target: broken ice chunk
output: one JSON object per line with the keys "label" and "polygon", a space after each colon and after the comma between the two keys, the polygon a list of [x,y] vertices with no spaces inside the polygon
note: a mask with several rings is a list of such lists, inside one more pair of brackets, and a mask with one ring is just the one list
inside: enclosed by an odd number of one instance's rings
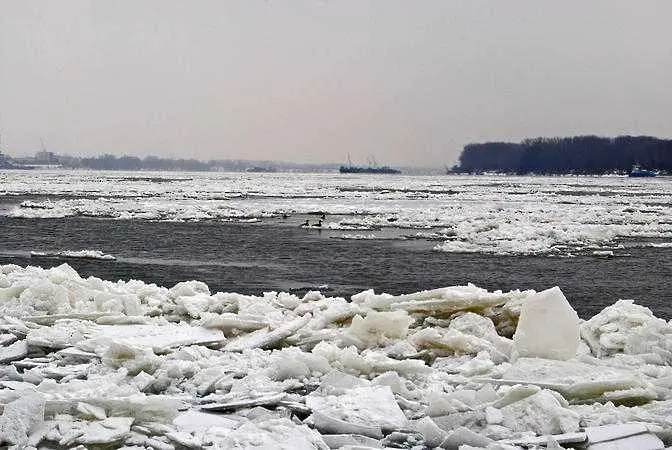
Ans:
{"label": "broken ice chunk", "polygon": [[[573,432],[569,433],[557,434],[552,435],[528,437],[522,437],[506,439],[499,442],[502,443],[519,446],[526,448],[538,448],[538,446],[547,446],[546,448],[564,448],[558,444],[566,444],[571,448],[578,447],[583,449],[587,439],[585,432]],[[553,447],[548,446],[549,442],[553,442],[555,446]]]}
{"label": "broken ice chunk", "polygon": [[643,306],[634,304],[632,300],[620,300],[613,305],[607,307],[592,318],[581,325],[581,336],[589,346],[593,354],[600,358],[620,353],[631,354],[644,354],[649,353],[657,355],[667,364],[672,364],[672,325],[663,320],[654,316],[650,309]]}
{"label": "broken ice chunk", "polygon": [[242,351],[246,349],[260,348],[267,349],[275,346],[280,342],[300,329],[308,323],[312,317],[310,313],[290,321],[271,331],[264,329],[258,330],[250,334],[244,335],[230,341],[225,347],[225,351]]}
{"label": "broken ice chunk", "polygon": [[137,387],[138,390],[142,392],[146,391],[152,384],[156,379],[156,378],[149,374],[143,371],[141,371],[131,380],[131,384]]}
{"label": "broken ice chunk", "polygon": [[176,432],[170,432],[166,434],[168,438],[183,447],[196,449],[204,447],[202,440],[200,438],[196,437],[189,433],[174,431]]}
{"label": "broken ice chunk", "polygon": [[206,328],[214,328],[219,329],[225,332],[230,332],[231,330],[252,331],[264,328],[270,325],[267,321],[260,320],[255,317],[247,317],[236,314],[230,313],[214,314],[216,313],[202,313],[200,324]]}
{"label": "broken ice chunk", "polygon": [[59,442],[59,444],[69,446],[75,443],[87,445],[121,443],[125,437],[127,437],[134,419],[130,417],[111,417],[101,421],[87,422],[80,421],[63,424],[63,428],[70,428],[68,436]]}
{"label": "broken ice chunk", "polygon": [[29,434],[37,428],[43,423],[44,417],[45,400],[42,395],[24,390],[22,397],[6,405],[0,419],[0,442],[6,442],[17,445],[26,444]]}
{"label": "broken ice chunk", "polygon": [[226,339],[221,331],[203,328],[182,323],[178,324],[156,324],[143,325],[118,325],[110,326],[106,325],[98,326],[90,332],[94,336],[82,341],[77,346],[82,350],[94,352],[102,356],[113,342],[134,347],[148,347],[157,353],[164,353],[170,348],[185,345],[200,344],[222,342]]}
{"label": "broken ice chunk", "polygon": [[327,445],[332,449],[351,448],[382,448],[380,441],[367,436],[352,434],[326,434],[321,437]]}
{"label": "broken ice chunk", "polygon": [[5,346],[10,344],[16,341],[17,337],[13,334],[4,334],[0,332],[0,346]]}
{"label": "broken ice chunk", "polygon": [[80,417],[84,419],[94,419],[103,420],[107,418],[104,408],[92,405],[82,402],[78,402],[76,407],[77,413],[78,411]]}
{"label": "broken ice chunk", "polygon": [[329,363],[324,357],[301,351],[294,347],[288,347],[278,351],[273,351],[273,360],[272,364],[269,368],[269,373],[272,379],[279,381],[290,379],[300,379],[309,377],[314,373],[323,374],[331,370]]}
{"label": "broken ice chunk", "polygon": [[90,321],[75,319],[59,319],[51,327],[43,327],[31,330],[27,336],[27,343],[32,347],[39,347],[59,349],[64,349],[77,344],[96,329],[97,325]]}
{"label": "broken ice chunk", "polygon": [[205,283],[198,281],[193,280],[191,281],[180,282],[176,284],[169,290],[169,296],[175,299],[182,297],[187,297],[200,295],[204,295],[208,296],[211,294],[209,287]]}
{"label": "broken ice chunk", "polygon": [[463,333],[454,329],[447,329],[433,327],[422,329],[409,337],[409,341],[419,349],[427,349],[434,355],[440,356],[459,355],[469,354],[475,355],[482,351],[487,351],[494,363],[501,363],[508,360],[508,356],[500,351],[489,341],[483,338]]}
{"label": "broken ice chunk", "polygon": [[23,341],[18,341],[6,347],[0,347],[0,364],[5,364],[9,362],[19,360],[27,356],[28,350],[27,340],[21,340]]}
{"label": "broken ice chunk", "polygon": [[125,367],[131,375],[136,375],[142,371],[152,373],[157,369],[160,363],[160,359],[153,352],[150,348],[135,346],[123,343],[111,342],[105,351],[102,356],[102,363],[113,368]]}
{"label": "broken ice chunk", "polygon": [[216,427],[222,429],[229,429],[237,427],[239,425],[239,421],[230,419],[220,414],[214,414],[193,410],[189,410],[179,414],[174,418],[172,423],[181,431],[189,433],[213,427]]}
{"label": "broken ice chunk", "polygon": [[666,448],[661,439],[650,433],[645,433],[614,440],[590,444],[585,450],[629,450],[633,449],[642,450],[657,450]]}
{"label": "broken ice chunk", "polygon": [[493,440],[479,434],[465,427],[459,427],[448,435],[441,445],[442,448],[453,450],[457,450],[463,445],[470,445],[476,447],[486,447],[494,442]]}
{"label": "broken ice chunk", "polygon": [[510,356],[513,346],[513,340],[498,335],[497,331],[494,324],[490,318],[469,312],[460,316],[456,317],[451,320],[448,328],[459,331],[463,333],[485,339],[493,344],[497,350],[507,356]]}
{"label": "broken ice chunk", "polygon": [[323,434],[352,434],[365,436],[376,439],[382,439],[383,433],[379,425],[363,423],[355,423],[343,420],[337,417],[322,413],[317,411],[313,411],[313,423],[315,428]]}
{"label": "broken ice chunk", "polygon": [[205,411],[224,411],[268,405],[273,406],[277,405],[286,397],[286,393],[279,393],[263,394],[241,397],[236,398],[232,396],[231,400],[201,405],[201,409]]}
{"label": "broken ice chunk", "polygon": [[256,448],[260,449],[323,450],[328,448],[318,433],[304,425],[297,424],[286,418],[262,418],[245,422],[239,427],[233,430],[226,430],[221,433],[214,432],[208,436],[208,440],[214,441],[213,448],[228,449],[232,448],[245,449],[251,449]]}
{"label": "broken ice chunk", "polygon": [[516,432],[533,431],[537,434],[542,435],[576,432],[579,428],[579,418],[578,414],[562,406],[555,395],[551,391],[543,390],[535,394],[501,408],[503,419],[502,425]]}
{"label": "broken ice chunk", "polygon": [[420,433],[421,433],[424,438],[424,445],[431,447],[439,447],[446,437],[446,432],[437,426],[431,418],[426,416],[413,424],[413,428]]}
{"label": "broken ice chunk", "polygon": [[570,359],[575,356],[580,343],[579,326],[579,319],[577,313],[571,306],[559,288],[557,286],[539,293],[524,302],[516,331],[513,338],[515,349],[519,356],[524,356],[564,360]]}
{"label": "broken ice chunk", "polygon": [[[396,401],[391,389],[387,386],[372,386],[370,387],[356,387],[340,395],[321,395],[315,392],[306,397],[306,405],[314,411],[316,428],[328,433],[362,434],[377,438],[382,437],[377,430],[398,430],[407,427],[408,421]],[[334,421],[342,421],[347,429],[337,429],[340,424]]]}
{"label": "broken ice chunk", "polygon": [[355,315],[350,326],[345,333],[345,336],[353,339],[355,344],[360,348],[367,348],[375,346],[385,342],[390,339],[401,338],[405,337],[408,333],[408,328],[415,321],[411,319],[406,311],[400,310],[391,312],[382,312],[370,311],[364,318],[359,315]]}
{"label": "broken ice chunk", "polygon": [[587,436],[588,442],[592,444],[600,442],[610,441],[648,432],[647,428],[644,424],[638,423],[627,423],[623,424],[615,424],[591,427],[586,427],[585,432]]}
{"label": "broken ice chunk", "polygon": [[[602,400],[603,396],[613,391],[619,392],[623,400],[631,397],[639,399],[644,393],[643,389],[648,388],[649,384],[632,372],[624,369],[611,367],[604,365],[593,365],[577,361],[567,361],[547,360],[535,358],[520,358],[504,373],[501,382],[507,381],[511,384],[518,383],[527,383],[554,390],[560,393],[569,400],[584,400],[589,399]],[[649,392],[648,399],[655,398],[655,394]]]}

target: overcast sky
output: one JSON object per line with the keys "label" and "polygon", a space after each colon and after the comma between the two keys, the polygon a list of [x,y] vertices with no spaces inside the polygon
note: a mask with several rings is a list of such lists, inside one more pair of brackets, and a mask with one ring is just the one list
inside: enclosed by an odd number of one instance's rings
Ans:
{"label": "overcast sky", "polygon": [[80,156],[105,153],[180,157],[266,159],[302,162],[344,162],[349,152],[354,163],[364,163],[369,155],[388,165],[441,166],[454,163],[464,144],[488,140],[516,140],[536,136],[645,134],[672,137],[672,1],[592,0],[559,1],[339,0],[304,1],[68,0],[0,0],[0,127],[4,151],[14,155],[34,153],[42,139],[49,150]]}

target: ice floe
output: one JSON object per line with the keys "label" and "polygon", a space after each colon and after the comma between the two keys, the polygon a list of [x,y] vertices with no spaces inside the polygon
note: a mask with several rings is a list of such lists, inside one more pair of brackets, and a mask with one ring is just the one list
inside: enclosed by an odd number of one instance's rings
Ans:
{"label": "ice floe", "polygon": [[85,259],[108,260],[116,260],[115,256],[108,254],[106,254],[99,250],[82,250],[78,251],[33,251],[30,253],[31,257],[67,258]]}
{"label": "ice floe", "polygon": [[32,171],[28,173],[0,172],[0,197],[31,196],[0,210],[3,215],[26,218],[91,217],[121,220],[194,221],[212,220],[242,222],[256,222],[282,217],[297,226],[315,212],[328,215],[320,230],[333,231],[335,237],[350,239],[385,239],[391,236],[374,230],[395,229],[394,238],[437,240],[437,251],[506,254],[592,255],[598,257],[623,256],[624,252],[614,249],[623,238],[656,239],[649,247],[664,251],[669,248],[672,235],[672,186],[664,179],[643,180],[608,177],[520,177],[472,176],[430,177],[413,176],[375,177],[358,176],[344,177],[333,174],[266,174],[262,175],[205,173],[185,175],[176,179],[173,174],[156,174],[166,182],[148,182],[142,173],[121,173],[64,171],[52,172]]}
{"label": "ice floe", "polygon": [[4,445],[53,448],[105,446],[119,448],[275,448],[298,449],[359,448],[590,448],[663,448],[672,442],[672,325],[631,301],[619,301],[585,322],[580,320],[558,287],[543,291],[489,292],[469,284],[396,296],[364,291],[347,300],[310,292],[303,296],[273,292],[258,296],[211,292],[206,284],[194,280],[166,288],[135,280],[114,282],[82,277],[66,264],[49,269],[0,265],[0,439]]}

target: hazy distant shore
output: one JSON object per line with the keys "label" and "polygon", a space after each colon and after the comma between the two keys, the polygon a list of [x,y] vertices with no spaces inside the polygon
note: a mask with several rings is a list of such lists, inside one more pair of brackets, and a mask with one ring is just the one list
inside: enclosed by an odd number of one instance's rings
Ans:
{"label": "hazy distant shore", "polygon": [[458,165],[452,171],[467,173],[490,172],[517,174],[541,174],[545,175],[574,174],[595,175],[617,173],[627,174],[634,165],[647,169],[653,169],[666,173],[672,173],[672,140],[646,136],[619,136],[614,138],[593,136],[576,136],[572,137],[560,137],[527,139],[519,143],[499,142],[476,143],[465,146]]}

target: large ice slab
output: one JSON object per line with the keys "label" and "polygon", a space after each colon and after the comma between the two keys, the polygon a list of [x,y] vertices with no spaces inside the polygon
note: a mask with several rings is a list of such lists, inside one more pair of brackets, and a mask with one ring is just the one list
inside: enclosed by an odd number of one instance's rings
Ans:
{"label": "large ice slab", "polygon": [[28,440],[28,436],[42,424],[44,418],[45,398],[41,395],[33,392],[31,393],[24,393],[21,397],[5,406],[2,414],[0,417],[0,443],[4,442],[16,445],[25,445]]}
{"label": "large ice slab", "polygon": [[28,351],[28,346],[26,340],[22,340],[13,343],[5,347],[0,347],[0,364],[4,364],[13,361],[23,359],[27,355]]}
{"label": "large ice slab", "polygon": [[503,373],[501,380],[493,380],[494,383],[518,384],[525,383],[553,390],[563,395],[569,401],[584,401],[588,400],[599,401],[616,401],[625,402],[629,399],[638,402],[646,402],[656,398],[656,393],[652,389],[650,384],[636,373],[625,369],[596,364],[590,364],[578,361],[563,361],[534,358],[520,358]]}
{"label": "large ice slab", "polygon": [[558,434],[562,433],[575,432],[579,430],[579,415],[561,404],[556,395],[549,391],[544,390],[501,408],[504,426],[516,432],[532,431],[540,435]]}
{"label": "large ice slab", "polygon": [[[386,386],[375,386],[371,387],[356,387],[340,395],[321,395],[315,392],[306,397],[306,405],[312,410],[315,415],[316,426],[323,432],[335,434],[361,434],[373,437],[382,437],[381,430],[394,430],[406,428],[408,421],[399,407],[390,388]],[[341,425],[346,429],[340,429]]]}
{"label": "large ice slab", "polygon": [[67,446],[74,446],[74,444],[82,444],[86,446],[91,446],[107,444],[121,444],[129,435],[134,419],[130,417],[111,417],[98,421],[69,421],[63,420],[59,424],[63,437],[59,442],[60,445]]}
{"label": "large ice slab", "polygon": [[558,287],[554,287],[529,298],[524,302],[516,331],[513,338],[515,351],[521,356],[566,360],[575,356],[580,343],[579,322],[578,316]]}
{"label": "large ice slab", "polygon": [[87,338],[76,344],[81,350],[103,354],[112,343],[127,345],[134,347],[144,347],[149,348],[158,353],[165,352],[168,348],[186,345],[216,343],[220,343],[226,340],[221,331],[181,323],[177,324],[131,325],[119,325],[111,326],[105,325],[97,326],[89,332]]}
{"label": "large ice slab", "polygon": [[665,445],[662,440],[653,434],[645,433],[613,440],[589,444],[586,448],[586,450],[629,450],[633,449],[642,450],[657,450],[664,449]]}

